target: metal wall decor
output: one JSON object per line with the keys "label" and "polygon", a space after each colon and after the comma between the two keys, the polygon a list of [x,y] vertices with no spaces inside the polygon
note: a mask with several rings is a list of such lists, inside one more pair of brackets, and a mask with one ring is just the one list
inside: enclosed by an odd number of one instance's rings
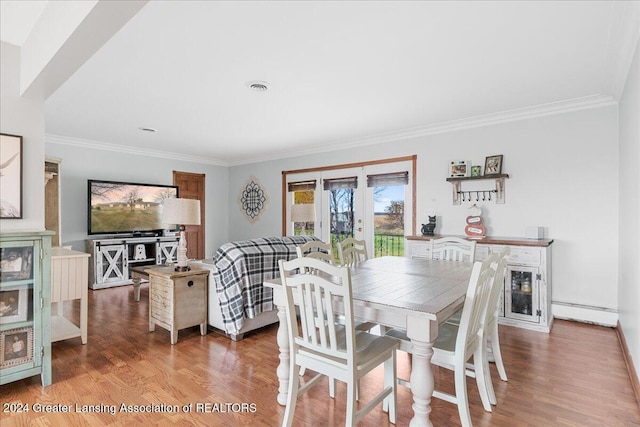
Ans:
{"label": "metal wall decor", "polygon": [[268,197],[264,189],[255,176],[252,176],[243,187],[242,191],[239,198],[239,203],[242,210],[250,222],[254,223],[259,219],[265,208],[268,201]]}

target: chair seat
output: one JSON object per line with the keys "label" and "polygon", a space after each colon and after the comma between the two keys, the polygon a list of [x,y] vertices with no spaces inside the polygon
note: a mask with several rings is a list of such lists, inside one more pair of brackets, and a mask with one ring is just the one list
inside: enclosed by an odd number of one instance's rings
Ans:
{"label": "chair seat", "polygon": [[[379,365],[378,359],[382,356],[397,349],[399,345],[398,341],[392,338],[378,336],[364,332],[355,334],[356,366],[358,370],[361,366],[366,366],[375,361]],[[338,365],[343,365],[347,362],[344,358],[332,357],[325,354],[318,353],[306,348],[300,350],[298,357],[301,365],[305,365],[305,361],[310,363],[306,366],[313,370],[315,364],[313,361],[321,361],[321,363],[325,363],[329,360]],[[341,332],[336,331],[336,338],[341,344],[336,347],[340,350],[346,350],[345,339],[345,332],[343,328]]]}
{"label": "chair seat", "polygon": [[448,324],[459,325],[462,313],[462,310],[459,310],[456,312],[445,321]]}

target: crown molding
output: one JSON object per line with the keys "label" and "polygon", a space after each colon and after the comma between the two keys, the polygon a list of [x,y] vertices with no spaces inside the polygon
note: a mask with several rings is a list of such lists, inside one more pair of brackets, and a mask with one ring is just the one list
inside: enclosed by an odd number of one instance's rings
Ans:
{"label": "crown molding", "polygon": [[324,144],[320,148],[298,149],[293,152],[289,151],[264,155],[254,159],[243,159],[229,164],[229,166],[236,166],[286,158],[290,158],[364,146],[393,142],[439,134],[495,125],[553,115],[563,114],[588,109],[617,105],[617,101],[612,96],[598,95],[594,95],[585,97],[494,113],[473,117],[384,133]]}
{"label": "crown molding", "polygon": [[74,146],[175,160],[230,167],[303,156],[384,143],[393,142],[439,134],[495,125],[553,115],[563,114],[588,109],[617,105],[617,101],[612,96],[594,95],[575,99],[516,109],[495,113],[423,126],[350,139],[332,143],[322,144],[322,148],[298,149],[294,151],[278,152],[253,158],[245,158],[229,161],[155,150],[145,149],[102,142],[55,135],[45,134],[45,142],[49,143]]}
{"label": "crown molding", "polygon": [[45,134],[45,143],[59,144],[99,150],[111,151],[115,152],[153,157],[165,159],[208,164],[219,166],[228,166],[227,162],[216,159],[206,158],[200,156],[188,155],[178,153],[147,149],[96,141],[56,135],[49,134]]}

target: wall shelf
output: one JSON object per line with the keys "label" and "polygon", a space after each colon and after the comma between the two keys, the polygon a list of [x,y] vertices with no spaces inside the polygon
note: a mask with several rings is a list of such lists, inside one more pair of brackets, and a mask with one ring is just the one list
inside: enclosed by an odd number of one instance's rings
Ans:
{"label": "wall shelf", "polygon": [[[453,205],[460,205],[462,201],[491,201],[493,198],[497,204],[504,204],[505,200],[505,179],[510,177],[508,174],[499,174],[499,175],[464,177],[455,177],[447,178],[446,181],[452,183],[453,189]],[[465,191],[461,190],[461,183],[464,181],[475,181],[478,180],[491,180],[495,181],[495,188],[483,190],[471,190]]]}

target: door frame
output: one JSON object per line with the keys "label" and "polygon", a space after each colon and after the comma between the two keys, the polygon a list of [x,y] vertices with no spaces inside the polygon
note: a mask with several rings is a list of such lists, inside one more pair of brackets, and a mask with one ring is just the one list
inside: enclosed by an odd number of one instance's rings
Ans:
{"label": "door frame", "polygon": [[287,197],[288,189],[287,185],[288,175],[328,171],[339,169],[360,168],[367,166],[378,165],[389,163],[410,162],[412,170],[410,173],[411,180],[410,184],[413,203],[411,213],[411,234],[416,235],[416,175],[417,155],[408,156],[353,163],[301,169],[294,170],[282,171],[282,204],[281,208],[282,228],[282,236],[286,236],[288,231],[287,222],[287,203],[290,203],[290,198]]}

